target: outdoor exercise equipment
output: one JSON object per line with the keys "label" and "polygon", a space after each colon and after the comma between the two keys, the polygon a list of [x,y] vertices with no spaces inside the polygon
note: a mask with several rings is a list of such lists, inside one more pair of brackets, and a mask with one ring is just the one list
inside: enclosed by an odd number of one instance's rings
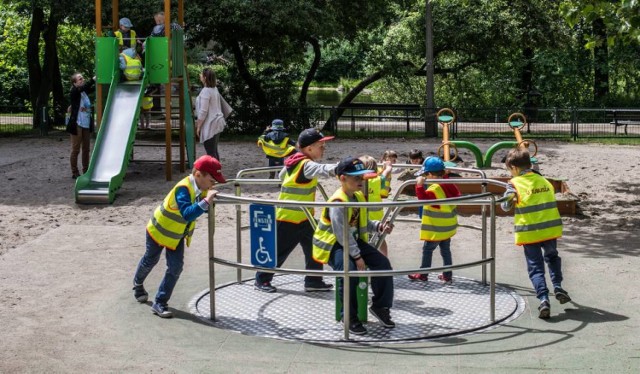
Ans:
{"label": "outdoor exercise equipment", "polygon": [[[451,162],[458,157],[458,150],[456,145],[449,141],[449,126],[455,122],[455,114],[452,109],[447,108],[443,108],[438,111],[436,115],[438,122],[442,127],[443,140],[441,145],[437,151],[437,155],[443,159],[445,163],[445,166],[455,166],[455,163]],[[450,147],[454,147],[454,156],[451,160],[450,151]],[[442,149],[442,155],[440,154]]]}
{"label": "outdoor exercise equipment", "polygon": [[[172,89],[177,87],[179,111],[179,135],[180,173],[193,164],[195,156],[195,128],[184,51],[184,35],[182,29],[174,30],[170,27],[170,15],[165,18],[165,37],[147,38],[145,48],[145,65],[144,74],[139,81],[120,81],[120,72],[118,60],[119,52],[117,40],[114,36],[102,36],[102,0],[95,0],[96,30],[96,112],[99,129],[87,172],[77,178],[75,186],[75,199],[77,203],[112,203],[115,198],[115,194],[123,182],[129,162],[132,158],[135,138],[142,100],[146,88],[148,84],[164,85],[165,89],[164,103],[165,133],[165,168],[167,181],[172,179],[172,126],[171,121]],[[112,26],[116,32],[119,24],[118,0],[112,0]],[[184,11],[183,0],[178,1],[178,22],[184,26]],[[171,14],[171,1],[164,0],[164,14]],[[105,101],[103,94],[104,88],[108,88],[108,94]]]}
{"label": "outdoor exercise equipment", "polygon": [[[531,156],[532,163],[537,163],[535,156],[538,150],[537,144],[533,140],[527,139],[523,139],[520,130],[527,125],[527,120],[525,115],[521,113],[513,113],[508,117],[507,124],[514,133],[516,141],[501,141],[491,146],[484,155],[476,144],[468,141],[449,141],[449,126],[456,121],[452,109],[444,108],[437,113],[439,123],[443,126],[443,139],[442,144],[438,149],[437,155],[442,158],[447,166],[454,166],[450,164],[447,165],[446,162],[456,160],[458,153],[458,148],[467,149],[473,153],[476,161],[476,167],[481,169],[491,167],[492,158],[496,152],[502,149],[508,149],[516,147],[528,148],[533,145],[534,150]],[[454,146],[454,158],[450,161],[449,146]]]}
{"label": "outdoor exercise equipment", "polygon": [[[368,341],[400,341],[472,331],[498,323],[518,315],[518,302],[508,295],[498,297],[499,287],[495,282],[495,258],[496,254],[495,215],[500,199],[487,192],[445,200],[456,205],[482,205],[487,207],[481,226],[460,225],[478,231],[478,256],[469,262],[443,267],[381,271],[354,271],[346,267],[340,271],[327,270],[322,271],[282,268],[266,268],[245,263],[242,250],[243,210],[242,205],[253,204],[312,208],[331,207],[380,208],[386,210],[383,221],[401,220],[397,213],[403,209],[429,204],[441,204],[441,201],[397,201],[399,190],[389,201],[376,203],[338,202],[306,202],[242,197],[241,187],[245,185],[275,185],[279,181],[268,179],[244,178],[247,174],[270,173],[274,168],[241,169],[235,180],[228,180],[236,189],[235,196],[219,193],[209,212],[209,289],[195,296],[192,302],[194,313],[220,328],[226,328],[244,332],[251,330],[250,336],[267,334],[280,338],[329,342]],[[343,294],[344,320],[350,321],[350,283],[352,277],[395,276],[395,284],[401,284],[395,290],[394,318],[399,325],[391,330],[375,323],[368,325],[369,335],[350,337],[348,324],[334,323],[335,296],[327,293],[307,294],[297,291],[306,275],[333,277],[340,277],[345,286]],[[236,205],[236,253],[216,254],[216,209],[226,204]],[[482,277],[475,281],[456,276],[451,291],[464,290],[464,292],[443,292],[442,286],[430,284],[411,284],[406,275],[414,273],[439,272],[479,266]],[[278,293],[257,295],[246,286],[255,279],[243,279],[242,270],[253,273],[257,270],[284,275]],[[488,179],[482,170],[456,168],[457,172],[478,174],[480,178],[460,178],[458,184],[498,185],[504,188],[505,183]],[[452,311],[445,316],[424,313],[423,304],[414,301],[425,297],[434,302],[441,296],[441,307]],[[222,285],[216,283],[216,265],[229,266],[237,269],[236,281]],[[344,243],[348,242],[351,234],[346,224],[340,234]],[[229,249],[229,233],[223,231],[222,238],[224,251]],[[372,245],[378,245],[384,238],[384,234],[371,238]],[[348,251],[343,251],[343,263],[349,263]],[[348,222],[348,209],[344,209],[343,221]],[[419,225],[420,221],[415,217],[412,224]],[[464,307],[457,305],[459,301],[465,303]],[[405,181],[406,186],[416,181]],[[454,296],[461,298],[453,302]],[[319,191],[324,191],[318,183]]]}

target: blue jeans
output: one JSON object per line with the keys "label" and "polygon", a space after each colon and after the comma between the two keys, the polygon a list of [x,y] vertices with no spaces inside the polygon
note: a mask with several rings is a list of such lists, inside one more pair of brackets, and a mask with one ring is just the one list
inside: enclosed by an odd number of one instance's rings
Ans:
{"label": "blue jeans", "polygon": [[[452,265],[452,257],[450,248],[451,240],[450,238],[442,241],[425,241],[423,245],[423,250],[421,268],[430,268],[432,263],[432,258],[434,250],[439,246],[444,266]],[[444,277],[448,278],[452,277],[452,271],[447,271],[443,273]]]}
{"label": "blue jeans", "polygon": [[[183,269],[184,259],[184,237],[174,250],[167,249],[165,253],[167,268],[156,295],[155,300],[157,304],[167,305],[177,282]],[[138,264],[134,278],[134,284],[142,284],[152,270],[159,261],[162,251],[164,247],[156,243],[147,231],[146,236],[146,251]]]}
{"label": "blue jeans", "polygon": [[[389,276],[371,277],[371,288],[373,292],[372,305],[376,308],[392,308],[394,293],[393,277]],[[358,246],[360,250],[360,254],[365,263],[370,270],[392,270],[391,264],[387,258],[375,248],[362,240],[358,240]],[[344,248],[337,242],[332,249],[328,263],[335,271],[344,270],[343,255]],[[357,293],[358,277],[350,277],[350,315],[352,319],[357,319]],[[349,258],[349,270],[355,271],[357,268],[354,260]],[[343,281],[337,289],[341,298],[343,297]]]}
{"label": "blue jeans", "polygon": [[524,251],[529,277],[536,292],[538,299],[547,299],[549,291],[546,284],[545,277],[545,269],[544,264],[546,261],[552,283],[555,288],[560,287],[563,279],[561,267],[561,259],[558,254],[557,247],[557,240],[554,239],[542,242],[524,245]]}

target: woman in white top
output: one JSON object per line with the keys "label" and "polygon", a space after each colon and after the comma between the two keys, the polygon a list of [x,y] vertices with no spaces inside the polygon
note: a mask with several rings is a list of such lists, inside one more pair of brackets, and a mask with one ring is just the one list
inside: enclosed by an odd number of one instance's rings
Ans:
{"label": "woman in white top", "polygon": [[226,125],[225,119],[233,110],[221,96],[216,86],[216,77],[214,71],[209,68],[205,68],[200,75],[200,79],[204,87],[201,91],[196,100],[196,112],[197,116],[196,127],[196,131],[201,143],[203,143],[207,154],[219,160],[218,145],[219,138]]}

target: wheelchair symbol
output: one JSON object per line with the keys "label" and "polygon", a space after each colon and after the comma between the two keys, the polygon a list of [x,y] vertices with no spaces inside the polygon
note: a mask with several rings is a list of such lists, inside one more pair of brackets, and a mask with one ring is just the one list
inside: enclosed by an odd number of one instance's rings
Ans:
{"label": "wheelchair symbol", "polygon": [[256,261],[260,264],[265,264],[272,261],[268,251],[266,249],[263,244],[264,238],[259,236],[258,241],[259,239],[259,245],[258,249],[255,253],[255,257]]}

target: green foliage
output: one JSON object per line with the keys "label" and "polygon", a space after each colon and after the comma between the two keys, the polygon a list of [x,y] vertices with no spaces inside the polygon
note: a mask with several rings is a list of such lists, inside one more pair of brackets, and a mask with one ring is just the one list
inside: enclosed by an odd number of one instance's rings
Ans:
{"label": "green foliage", "polygon": [[[30,26],[30,14],[3,5],[0,9],[0,27],[2,31],[0,39],[0,49],[3,53],[0,63],[0,106],[6,106],[30,108],[29,97],[28,74],[25,62],[26,58],[27,39]],[[94,67],[94,57],[95,51],[93,30],[73,24],[63,23],[58,29],[58,39],[57,43],[61,74],[64,80],[63,85],[68,84],[68,79],[75,70],[88,74],[92,74]],[[41,40],[41,51],[40,62],[42,65],[43,42]]]}
{"label": "green foliage", "polygon": [[[226,58],[230,63],[213,65],[225,95],[234,107],[256,107],[255,90],[249,88],[251,79],[264,93],[268,106],[251,112],[246,121],[238,121],[238,132],[248,127],[262,128],[274,108],[297,106],[298,87],[308,72],[314,57],[309,38],[320,40],[322,59],[314,80],[353,87],[372,73],[384,72],[384,77],[369,87],[378,101],[389,102],[423,103],[425,99],[425,0],[363,0],[341,1],[289,0],[222,0],[212,3],[207,0],[185,1],[191,85],[200,85],[198,75],[203,67],[202,52],[211,51]],[[522,106],[530,83],[542,95],[537,99],[540,106],[587,106],[593,104],[594,58],[588,48],[608,45],[609,96],[600,104],[612,106],[636,106],[640,93],[640,46],[640,1],[568,0],[552,2],[542,0],[433,0],[433,21],[436,105],[466,107]],[[58,49],[64,86],[68,87],[67,77],[75,70],[92,75],[94,55],[93,2],[37,0],[0,1],[0,49],[0,106],[28,104],[28,90],[26,64],[26,45],[32,7],[41,6],[47,17],[52,12],[59,18]],[[139,36],[147,36],[154,25],[152,15],[163,5],[120,1],[120,17],[130,17]],[[592,37],[592,21],[604,19],[608,36],[601,41]],[[103,2],[103,25],[111,24],[111,2]],[[233,46],[239,46],[243,61],[235,61]],[[246,72],[238,68],[240,62],[246,64]]]}
{"label": "green foliage", "polygon": [[85,27],[68,23],[62,23],[58,30],[58,40],[57,44],[61,73],[64,85],[70,85],[70,77],[76,70],[90,76],[94,75],[95,63],[95,30],[90,28]]}
{"label": "green foliage", "polygon": [[27,37],[29,28],[28,19],[14,10],[3,5],[0,9],[0,48],[3,52],[0,62],[0,107],[26,107],[28,100],[28,73],[25,62]]}
{"label": "green foliage", "polygon": [[357,68],[343,68],[342,72],[334,73],[332,67],[343,66],[357,60],[353,52],[356,48],[346,41],[348,36],[356,35],[361,30],[376,24],[384,17],[387,0],[356,0],[348,2],[321,2],[310,0],[258,0],[250,2],[234,0],[220,0],[213,7],[207,1],[194,1],[187,4],[190,19],[197,27],[192,28],[190,36],[195,43],[205,44],[213,39],[222,50],[230,51],[236,43],[240,43],[243,61],[237,61],[230,67],[231,79],[230,92],[243,96],[231,98],[241,105],[254,104],[253,96],[256,92],[249,91],[245,75],[238,70],[238,63],[245,64],[250,75],[265,93],[269,107],[294,104],[298,93],[293,83],[305,78],[313,57],[309,57],[309,40],[313,38],[319,40],[324,52],[335,47],[342,49],[336,51],[334,59],[329,51],[328,68],[320,67],[320,79],[337,81],[340,76],[353,76]]}
{"label": "green foliage", "polygon": [[[477,107],[522,106],[527,98],[524,89],[523,74],[531,67],[533,87],[543,95],[537,99],[537,106],[592,106],[593,65],[591,53],[583,48],[584,35],[590,34],[591,27],[578,22],[573,28],[564,22],[557,3],[539,0],[528,1],[480,0],[476,1],[442,0],[433,2],[433,22],[435,69],[435,97],[437,106]],[[373,87],[376,100],[387,102],[400,102],[425,103],[425,76],[415,76],[416,72],[424,68],[425,40],[424,0],[419,5],[408,9],[396,8],[396,21],[385,28],[384,42],[371,47],[372,52],[367,58],[367,72],[387,67],[391,71]],[[609,51],[610,95],[607,105],[624,105],[633,103],[632,98],[637,98],[637,82],[640,78],[634,56],[637,48],[617,46]],[[413,63],[413,68],[407,69],[397,65],[399,59]],[[531,57],[526,56],[525,49],[531,49]]]}
{"label": "green foliage", "polygon": [[600,0],[564,0],[560,9],[562,14],[571,27],[577,26],[582,22],[589,24],[599,18],[603,20],[607,28],[608,36],[607,40],[599,40],[589,34],[584,34],[585,44],[585,48],[592,49],[600,43],[608,43],[610,46],[620,42],[624,44],[633,44],[638,45],[640,42],[640,3],[635,0],[612,1]]}
{"label": "green foliage", "polygon": [[[330,82],[338,82],[342,78],[348,78],[355,79],[360,77],[364,69],[364,62],[362,57],[367,46],[357,42],[355,43],[350,40],[333,40],[321,46],[322,58],[321,63],[315,76],[315,81]],[[306,66],[310,66],[313,59],[313,50],[308,50],[306,57]]]}

